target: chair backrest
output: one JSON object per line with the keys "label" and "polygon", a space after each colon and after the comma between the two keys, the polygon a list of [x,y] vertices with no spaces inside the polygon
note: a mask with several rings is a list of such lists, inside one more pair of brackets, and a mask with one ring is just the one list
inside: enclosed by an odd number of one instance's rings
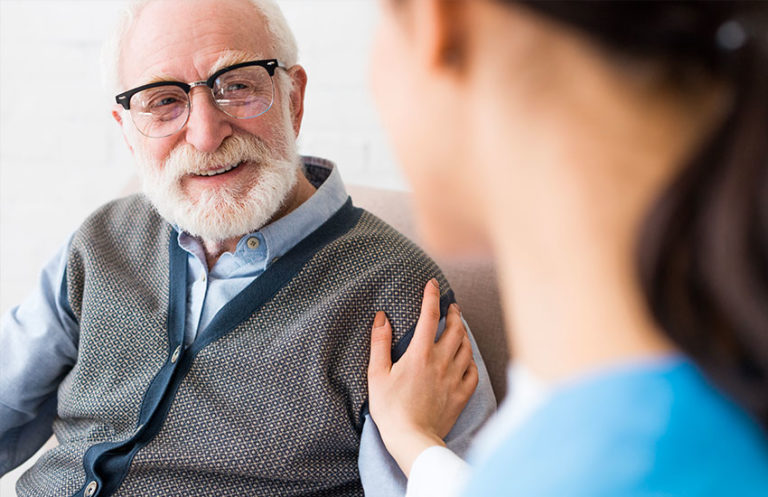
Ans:
{"label": "chair backrest", "polygon": [[[455,260],[433,257],[440,266],[450,283],[462,310],[463,315],[473,333],[486,365],[497,400],[501,401],[506,393],[506,366],[508,358],[503,319],[494,265],[490,259],[467,260]],[[415,242],[419,244],[419,237],[414,225],[411,203],[411,194],[404,192],[349,185],[347,189],[355,204],[373,213]]]}

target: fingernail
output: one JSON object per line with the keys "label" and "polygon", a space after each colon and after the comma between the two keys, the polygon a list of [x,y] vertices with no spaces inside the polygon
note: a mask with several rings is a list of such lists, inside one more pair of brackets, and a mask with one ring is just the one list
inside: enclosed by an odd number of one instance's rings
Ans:
{"label": "fingernail", "polygon": [[439,289],[439,285],[437,280],[435,279],[437,278],[432,278],[430,281],[431,284],[437,289]]}
{"label": "fingernail", "polygon": [[378,328],[383,327],[386,323],[386,314],[382,311],[378,311],[375,317],[374,324],[374,328]]}
{"label": "fingernail", "polygon": [[455,302],[452,304],[457,312],[461,313],[461,309],[458,303]]}

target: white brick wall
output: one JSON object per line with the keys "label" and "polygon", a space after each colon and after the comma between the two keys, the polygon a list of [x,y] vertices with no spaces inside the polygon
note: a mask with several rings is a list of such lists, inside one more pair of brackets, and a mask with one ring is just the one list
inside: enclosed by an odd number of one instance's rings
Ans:
{"label": "white brick wall", "polygon": [[[100,86],[99,49],[124,1],[115,0],[0,0],[0,313],[19,303],[33,287],[41,267],[90,211],[118,194],[133,174],[130,156],[109,113],[111,98]],[[279,1],[298,39],[301,61],[309,74],[304,125],[300,142],[302,152],[335,159],[347,183],[376,185],[389,188],[406,187],[393,160],[375,114],[368,89],[368,50],[377,12],[374,0],[284,0]],[[17,473],[1,479],[0,496],[10,496]]]}

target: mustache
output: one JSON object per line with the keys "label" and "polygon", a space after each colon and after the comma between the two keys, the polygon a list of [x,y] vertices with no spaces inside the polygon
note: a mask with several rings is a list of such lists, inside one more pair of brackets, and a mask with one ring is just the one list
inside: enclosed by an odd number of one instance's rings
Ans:
{"label": "mustache", "polygon": [[183,143],[174,148],[163,162],[163,169],[165,173],[178,178],[188,174],[199,174],[206,171],[224,166],[237,164],[244,162],[264,163],[276,159],[272,151],[258,136],[246,136],[238,134],[226,138],[215,152],[208,153],[199,151],[192,145]]}

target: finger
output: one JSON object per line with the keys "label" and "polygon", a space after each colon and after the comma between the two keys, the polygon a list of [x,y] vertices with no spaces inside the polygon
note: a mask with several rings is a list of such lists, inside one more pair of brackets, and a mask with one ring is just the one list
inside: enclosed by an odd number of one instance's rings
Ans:
{"label": "finger", "polygon": [[459,307],[454,302],[449,308],[446,317],[444,330],[438,342],[441,355],[446,358],[452,360],[461,346],[464,339],[467,335],[465,327],[460,315]]}
{"label": "finger", "polygon": [[473,350],[469,339],[465,337],[455,355],[453,364],[456,371],[462,374],[464,374],[473,360]]}
{"label": "finger", "polygon": [[466,371],[463,377],[461,384],[460,389],[467,399],[473,394],[476,389],[479,382],[479,374],[478,369],[476,363],[472,361]]}
{"label": "finger", "polygon": [[423,348],[431,346],[434,342],[437,331],[440,318],[440,294],[437,280],[433,278],[425,286],[420,316],[417,323],[412,341],[419,348]]}
{"label": "finger", "polygon": [[391,357],[391,350],[392,332],[390,323],[383,311],[379,311],[376,315],[371,335],[371,346],[369,366],[368,370],[369,376],[389,372],[392,366]]}

